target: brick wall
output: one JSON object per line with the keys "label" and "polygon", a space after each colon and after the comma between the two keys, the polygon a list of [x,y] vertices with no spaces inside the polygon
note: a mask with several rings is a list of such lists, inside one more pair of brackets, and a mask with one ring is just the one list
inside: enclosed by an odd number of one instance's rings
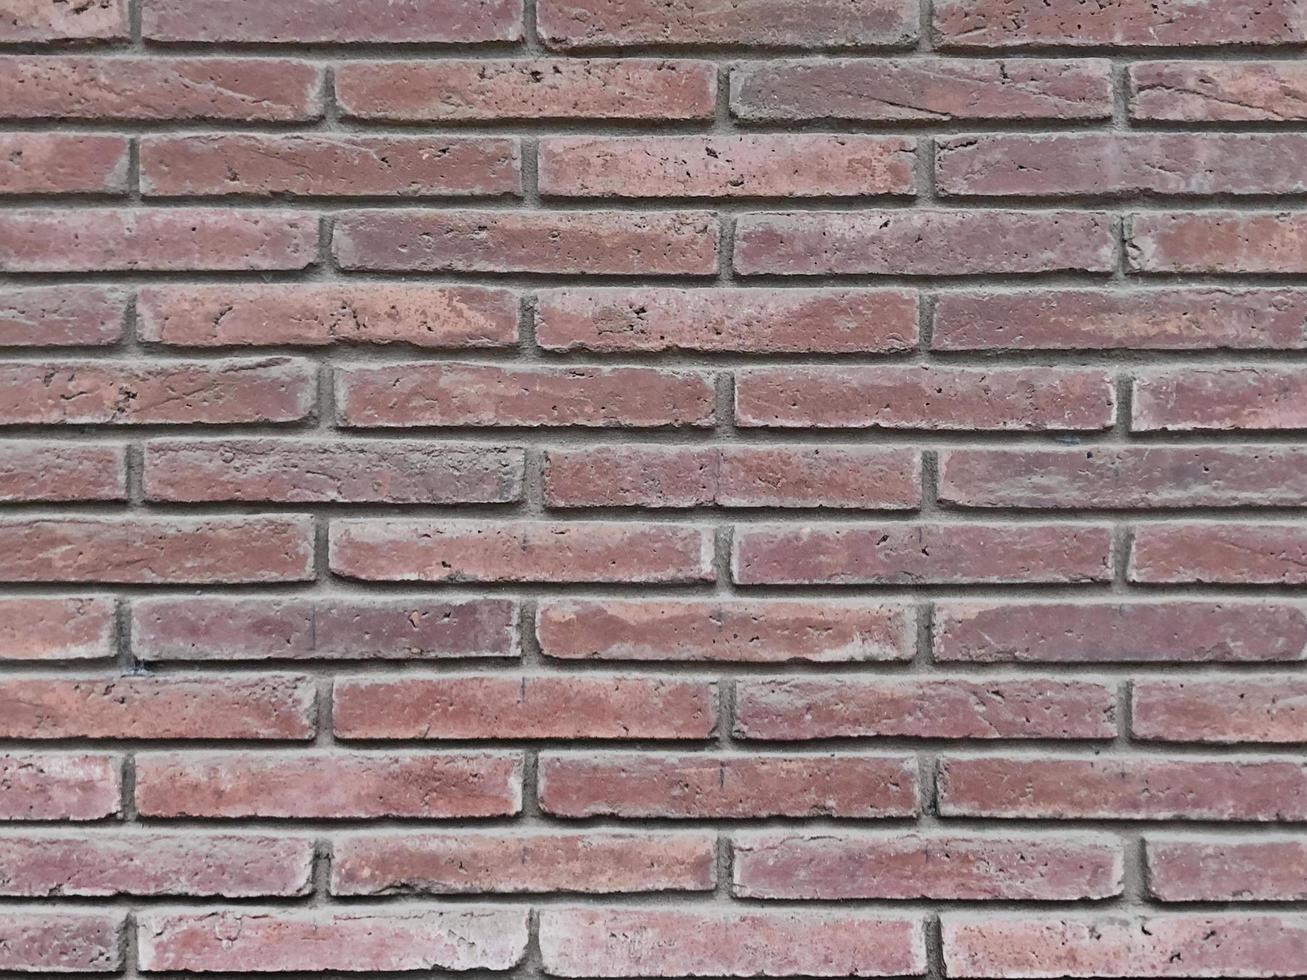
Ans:
{"label": "brick wall", "polygon": [[1307,524],[1307,1],[1272,0],[0,0],[0,973],[510,972],[513,976],[1269,977],[1307,975]]}

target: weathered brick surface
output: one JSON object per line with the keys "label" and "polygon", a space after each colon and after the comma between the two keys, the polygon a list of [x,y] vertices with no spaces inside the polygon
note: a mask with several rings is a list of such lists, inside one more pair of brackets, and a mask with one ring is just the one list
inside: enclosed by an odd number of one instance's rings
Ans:
{"label": "weathered brick surface", "polygon": [[1301,900],[1307,893],[1307,845],[1299,839],[1263,839],[1258,841],[1164,838],[1147,839],[1146,852],[1150,893],[1163,902]]}
{"label": "weathered brick surface", "polygon": [[1205,123],[1246,122],[1286,123],[1307,119],[1307,67],[1299,62],[1147,62],[1131,65],[1128,74],[1131,89],[1130,114],[1134,119]]}
{"label": "weathered brick surface", "polygon": [[126,499],[126,451],[124,446],[46,443],[13,440],[0,442],[0,502],[112,501]]}
{"label": "weathered brick surface", "polygon": [[116,648],[114,629],[114,604],[105,598],[49,598],[18,596],[0,599],[0,660],[29,661],[102,660],[112,656]]}
{"label": "weathered brick surface", "polygon": [[125,925],[124,917],[117,913],[78,912],[45,910],[40,912],[6,911],[0,914],[0,934],[6,938],[0,949],[0,968],[17,975],[32,973],[84,973],[103,974],[120,972],[124,962],[123,932]]}
{"label": "weathered brick surface", "polygon": [[1301,214],[1262,212],[1208,212],[1159,215],[1135,215],[1130,218],[1127,252],[1131,268],[1141,272],[1174,273],[1247,273],[1290,274],[1307,272],[1303,243],[1307,240],[1307,217]]}
{"label": "weathered brick surface", "polygon": [[82,136],[38,133],[0,134],[0,195],[45,194],[79,194],[88,193],[121,194],[126,192],[129,166],[129,142],[121,137],[89,135]]}
{"label": "weathered brick surface", "polygon": [[84,40],[115,40],[128,37],[128,5],[125,0],[96,0],[90,3],[50,3],[45,0],[10,0],[0,18],[0,43]]}
{"label": "weathered brick surface", "polygon": [[62,753],[37,753],[23,751],[0,753],[0,783],[6,790],[0,801],[0,819],[7,821],[92,821],[116,816],[121,812],[123,791],[121,758],[104,754]]}
{"label": "weathered brick surface", "polygon": [[110,345],[122,338],[126,307],[125,297],[120,291],[90,286],[37,287],[0,289],[0,346],[21,348],[50,346],[65,347]]}

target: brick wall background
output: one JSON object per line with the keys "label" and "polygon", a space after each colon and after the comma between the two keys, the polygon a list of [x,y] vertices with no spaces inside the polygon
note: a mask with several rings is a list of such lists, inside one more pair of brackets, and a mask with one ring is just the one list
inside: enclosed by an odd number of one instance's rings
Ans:
{"label": "brick wall background", "polygon": [[1307,975],[1307,604],[1307,368],[1307,6],[1296,0],[0,0],[0,973],[504,972],[528,976],[1261,977]]}

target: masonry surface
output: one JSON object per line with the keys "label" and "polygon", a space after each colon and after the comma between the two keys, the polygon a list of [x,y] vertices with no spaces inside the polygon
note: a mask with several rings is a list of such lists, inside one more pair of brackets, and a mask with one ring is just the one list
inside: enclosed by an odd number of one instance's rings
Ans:
{"label": "masonry surface", "polygon": [[0,0],[0,974],[560,977],[1289,977],[1307,974],[1307,184],[1307,0]]}

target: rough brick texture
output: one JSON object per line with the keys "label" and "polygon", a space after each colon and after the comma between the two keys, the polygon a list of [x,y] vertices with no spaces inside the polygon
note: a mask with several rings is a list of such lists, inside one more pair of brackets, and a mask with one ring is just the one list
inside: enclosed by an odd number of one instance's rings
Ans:
{"label": "rough brick texture", "polygon": [[158,977],[785,978],[1307,978],[1307,0],[0,0],[0,976]]}

